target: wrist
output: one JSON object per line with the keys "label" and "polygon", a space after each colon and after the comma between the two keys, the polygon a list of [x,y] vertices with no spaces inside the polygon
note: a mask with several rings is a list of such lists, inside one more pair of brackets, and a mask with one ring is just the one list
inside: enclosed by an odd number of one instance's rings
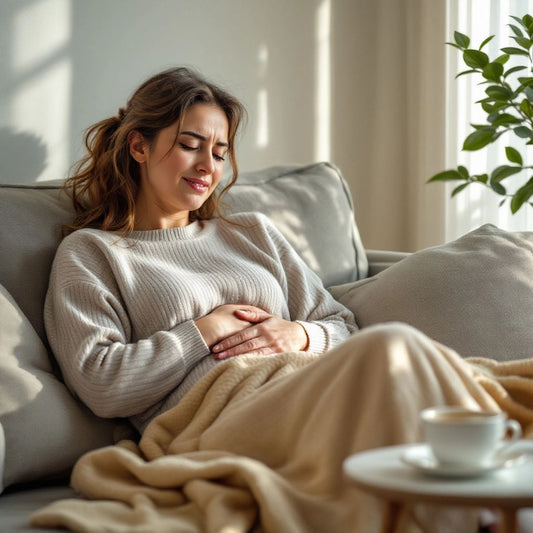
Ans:
{"label": "wrist", "polygon": [[206,345],[210,348],[216,341],[212,334],[213,333],[212,328],[210,322],[209,315],[204,316],[198,319],[194,320],[195,325],[203,339]]}
{"label": "wrist", "polygon": [[310,343],[309,337],[306,329],[303,324],[297,321],[295,323],[299,326],[300,330],[300,340],[301,338],[299,351],[307,351],[308,348]]}

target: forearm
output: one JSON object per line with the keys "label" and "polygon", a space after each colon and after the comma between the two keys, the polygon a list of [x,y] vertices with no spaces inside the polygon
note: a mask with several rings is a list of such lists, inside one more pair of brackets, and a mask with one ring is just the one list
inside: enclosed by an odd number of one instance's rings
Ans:
{"label": "forearm", "polygon": [[189,321],[169,331],[158,332],[149,338],[133,343],[125,343],[111,335],[104,341],[92,342],[88,339],[78,339],[85,349],[76,351],[74,346],[67,342],[55,343],[54,351],[62,369],[66,383],[94,413],[103,417],[127,417],[144,411],[162,399],[176,387],[199,360],[209,354],[209,350],[201,338],[193,322]]}

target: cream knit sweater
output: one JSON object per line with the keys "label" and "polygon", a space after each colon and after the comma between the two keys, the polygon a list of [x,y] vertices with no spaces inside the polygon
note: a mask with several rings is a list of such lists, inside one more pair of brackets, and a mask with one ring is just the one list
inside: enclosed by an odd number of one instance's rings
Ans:
{"label": "cream knit sweater", "polygon": [[197,380],[218,364],[193,321],[223,304],[251,304],[287,320],[300,321],[309,336],[309,351],[322,353],[341,342],[357,329],[352,314],[333,299],[323,287],[320,280],[303,262],[281,234],[264,215],[248,213],[231,216],[234,224],[217,219],[172,229],[132,232],[126,239],[116,233],[90,229],[79,230],[65,238],[58,248],[52,269],[45,307],[45,322],[49,341],[69,388],[98,415],[105,417],[128,417],[141,432],[154,416],[176,404]]}

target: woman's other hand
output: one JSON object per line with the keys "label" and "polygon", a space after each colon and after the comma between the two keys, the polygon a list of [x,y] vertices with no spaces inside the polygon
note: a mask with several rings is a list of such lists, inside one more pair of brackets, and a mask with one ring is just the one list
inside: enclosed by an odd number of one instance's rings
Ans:
{"label": "woman's other hand", "polygon": [[296,322],[288,321],[251,306],[233,306],[238,308],[233,311],[236,319],[247,322],[248,326],[234,333],[219,341],[211,348],[217,360],[248,353],[259,355],[264,355],[295,351],[305,350],[308,344],[307,334],[303,326]]}

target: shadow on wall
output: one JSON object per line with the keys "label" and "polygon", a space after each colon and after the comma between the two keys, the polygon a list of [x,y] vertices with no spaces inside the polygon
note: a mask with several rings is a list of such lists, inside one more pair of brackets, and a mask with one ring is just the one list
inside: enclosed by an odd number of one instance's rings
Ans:
{"label": "shadow on wall", "polygon": [[37,177],[42,173],[46,165],[47,157],[47,147],[44,141],[33,133],[27,132],[18,132],[6,127],[0,128],[0,183],[17,184],[30,183],[36,181]]}

